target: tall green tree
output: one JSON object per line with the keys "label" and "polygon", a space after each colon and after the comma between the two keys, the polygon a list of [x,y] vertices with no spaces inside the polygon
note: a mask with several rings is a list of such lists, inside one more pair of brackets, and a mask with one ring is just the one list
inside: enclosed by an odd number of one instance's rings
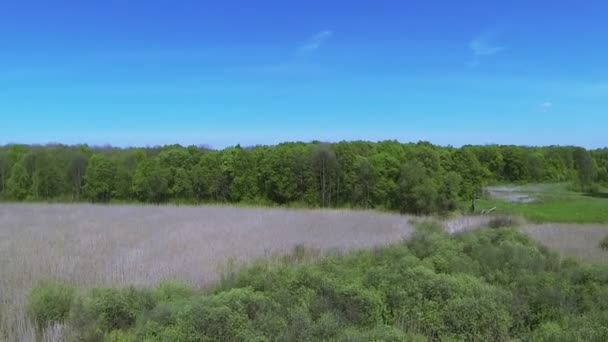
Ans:
{"label": "tall green tree", "polygon": [[17,200],[22,200],[26,199],[30,192],[31,183],[31,179],[27,172],[27,170],[22,162],[17,162],[19,163],[14,164],[11,170],[11,174],[7,182],[7,194],[10,199]]}
{"label": "tall green tree", "polygon": [[11,165],[8,157],[8,153],[4,152],[0,153],[0,198],[4,194],[7,186],[7,182],[10,175],[10,173]]}
{"label": "tall green tree", "polygon": [[34,171],[32,179],[32,193],[39,199],[52,199],[59,196],[62,184],[62,180],[60,172],[57,166],[49,162],[42,164]]}
{"label": "tall green tree", "polygon": [[133,191],[139,200],[157,203],[161,203],[167,200],[169,195],[169,181],[170,173],[167,169],[162,167],[158,161],[154,159],[148,159],[138,164],[133,179]]}
{"label": "tall green tree", "polygon": [[188,171],[183,168],[176,168],[173,172],[173,181],[169,191],[173,198],[182,199],[188,199],[192,197],[193,189],[192,184],[191,177]]}
{"label": "tall green tree", "polygon": [[461,192],[462,181],[462,177],[457,173],[453,171],[449,172],[441,179],[440,184],[438,191],[438,201],[437,206],[440,212],[448,212],[457,209],[459,200],[460,199],[459,195]]}
{"label": "tall green tree", "polygon": [[87,156],[84,154],[79,152],[75,152],[71,157],[69,162],[68,171],[68,176],[70,180],[70,186],[72,197],[72,199],[76,200],[80,199],[84,185],[84,181],[88,160]]}
{"label": "tall green tree", "polygon": [[319,144],[313,152],[312,159],[313,167],[316,174],[317,186],[320,196],[320,203],[322,207],[330,206],[332,202],[331,200],[332,190],[336,176],[338,165],[335,153],[329,144]]}
{"label": "tall green tree", "polygon": [[109,202],[112,198],[113,192],[115,189],[116,166],[108,157],[102,154],[95,154],[90,158],[85,175],[85,183],[84,190],[90,200],[94,202]]}
{"label": "tall green tree", "polygon": [[373,193],[377,175],[375,170],[372,165],[366,157],[356,156],[353,166],[354,176],[354,202],[358,205],[367,208],[373,207],[372,196]]}
{"label": "tall green tree", "polygon": [[398,195],[398,185],[401,169],[399,158],[387,151],[383,151],[372,155],[368,158],[371,167],[374,171],[374,185],[372,189],[372,201],[375,206],[380,206],[386,208],[399,208],[401,199]]}
{"label": "tall green tree", "polygon": [[418,214],[424,214],[432,212],[436,209],[437,197],[437,188],[432,179],[428,177],[428,172],[423,163],[418,160],[411,160],[403,164],[398,185],[398,209],[402,212],[406,212]]}
{"label": "tall green tree", "polygon": [[452,159],[453,165],[452,170],[459,174],[462,178],[461,195],[463,198],[470,199],[480,194],[483,185],[488,177],[487,175],[488,171],[481,164],[471,149],[467,148],[457,149],[453,154]]}
{"label": "tall green tree", "polygon": [[225,202],[230,199],[230,181],[226,172],[223,171],[222,164],[222,157],[220,152],[216,151],[209,151],[202,154],[198,164],[194,167],[191,175],[193,191],[198,201],[216,201]]}
{"label": "tall green tree", "polygon": [[508,146],[503,149],[503,158],[505,164],[503,170],[503,178],[509,181],[519,181],[528,179],[528,169],[525,156],[522,149],[518,147],[514,146]]}
{"label": "tall green tree", "polygon": [[594,163],[589,152],[582,148],[578,148],[574,150],[573,155],[576,169],[578,173],[578,181],[581,187],[584,189],[590,186],[595,180],[595,172]]}

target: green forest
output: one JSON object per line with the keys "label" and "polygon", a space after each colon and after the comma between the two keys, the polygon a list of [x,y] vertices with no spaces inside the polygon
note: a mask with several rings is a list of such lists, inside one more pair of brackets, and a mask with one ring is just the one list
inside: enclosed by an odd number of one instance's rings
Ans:
{"label": "green forest", "polygon": [[233,147],[217,150],[194,146],[184,147],[177,145],[143,148],[126,148],[53,145],[38,146],[22,145],[8,145],[0,147],[0,199],[7,201],[62,201],[178,203],[240,203],[262,205],[287,205],[307,207],[332,207],[373,208],[423,214],[454,210],[463,202],[479,195],[481,187],[488,184],[528,182],[573,182],[581,191],[592,192],[598,188],[597,183],[608,183],[608,149],[587,150],[580,147],[563,146],[535,147],[489,145],[482,146],[443,147],[424,142],[414,143],[353,141],[334,143],[285,143],[273,146]]}
{"label": "green forest", "polygon": [[29,317],[42,328],[53,322],[66,323],[72,341],[346,341],[352,342],[383,341],[608,341],[608,270],[606,265],[590,265],[559,257],[512,228],[487,229],[451,236],[438,225],[427,223],[420,227],[410,240],[392,246],[333,255],[320,259],[312,258],[305,248],[298,248],[278,261],[260,261],[246,269],[226,272],[220,284],[205,290],[195,290],[185,283],[168,282],[151,289],[130,287],[121,289],[99,288],[84,292],[64,283],[45,283],[33,289],[28,306]]}

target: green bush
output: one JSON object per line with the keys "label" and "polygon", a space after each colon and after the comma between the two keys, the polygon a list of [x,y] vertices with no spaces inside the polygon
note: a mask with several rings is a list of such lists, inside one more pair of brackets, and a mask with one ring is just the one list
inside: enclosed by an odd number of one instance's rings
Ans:
{"label": "green bush", "polygon": [[245,313],[236,311],[226,306],[220,305],[213,305],[208,298],[198,299],[185,310],[180,313],[178,318],[177,327],[183,337],[187,341],[211,340],[244,341],[248,331],[248,319]]}
{"label": "green bush", "polygon": [[599,246],[602,250],[608,250],[608,235],[607,235],[600,241]]}
{"label": "green bush", "polygon": [[152,294],[150,290],[137,289],[133,287],[129,287],[124,289],[114,289],[104,288],[91,290],[88,294],[74,304],[71,311],[70,320],[70,324],[73,328],[74,339],[81,340],[99,340],[106,333],[116,330],[133,328],[138,317],[147,314],[155,307],[155,302]]}
{"label": "green bush", "polygon": [[152,292],[155,302],[167,302],[186,299],[190,297],[194,294],[194,290],[191,285],[184,282],[176,281],[170,281],[159,284]]}
{"label": "green bush", "polygon": [[130,333],[120,330],[113,330],[104,337],[104,342],[133,342],[137,341],[135,337]]}
{"label": "green bush", "polygon": [[533,332],[531,336],[530,341],[537,342],[549,342],[564,341],[564,332],[561,326],[555,322],[549,321],[542,324]]}
{"label": "green bush", "polygon": [[407,245],[414,255],[421,259],[428,257],[437,251],[434,247],[438,240],[444,239],[448,234],[443,229],[441,225],[435,222],[424,222],[416,225],[416,230],[408,242]]}
{"label": "green bush", "polygon": [[54,282],[43,283],[32,289],[27,306],[27,311],[30,318],[40,329],[54,323],[62,323],[68,318],[71,306],[74,300],[76,293],[76,289],[72,286],[64,283]]}
{"label": "green bush", "polygon": [[498,301],[495,296],[480,294],[476,296],[469,296],[462,298],[455,298],[448,301],[442,310],[442,321],[446,328],[447,334],[456,340],[477,341],[505,341],[509,340],[509,329],[511,325],[511,317],[507,307]]}
{"label": "green bush", "polygon": [[319,318],[314,324],[312,328],[312,334],[316,340],[327,340],[335,336],[339,333],[341,326],[337,316],[332,312],[327,312],[322,314]]}
{"label": "green bush", "polygon": [[379,325],[371,329],[357,329],[351,328],[344,330],[340,337],[336,340],[340,342],[367,342],[371,341],[394,342],[424,342],[428,340],[424,336],[418,335],[408,334],[394,327],[383,325]]}
{"label": "green bush", "polygon": [[328,308],[339,314],[341,318],[350,324],[363,327],[376,325],[381,322],[385,308],[381,295],[375,291],[355,286],[348,286],[336,289],[333,293],[329,294],[331,306]]}

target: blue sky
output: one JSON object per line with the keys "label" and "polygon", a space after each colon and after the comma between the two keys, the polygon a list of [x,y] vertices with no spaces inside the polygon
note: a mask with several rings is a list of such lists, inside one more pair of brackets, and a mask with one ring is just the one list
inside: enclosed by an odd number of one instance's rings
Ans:
{"label": "blue sky", "polygon": [[269,144],[295,140],[424,140],[443,145],[506,143],[534,145],[571,144],[593,147],[608,146],[608,2],[602,1],[252,1],[34,1],[23,0],[0,2],[0,144],[61,142],[117,145],[204,144],[219,148],[231,145]]}

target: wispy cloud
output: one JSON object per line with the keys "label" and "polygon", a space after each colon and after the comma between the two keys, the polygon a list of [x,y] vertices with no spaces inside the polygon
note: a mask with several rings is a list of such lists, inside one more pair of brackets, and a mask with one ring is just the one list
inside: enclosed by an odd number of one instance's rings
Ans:
{"label": "wispy cloud", "polygon": [[478,56],[484,56],[493,55],[505,50],[505,47],[498,45],[493,42],[493,35],[489,33],[485,33],[475,37],[469,42],[469,47],[474,54]]}
{"label": "wispy cloud", "polygon": [[553,103],[548,101],[541,103],[539,106],[541,112],[546,112],[550,110],[553,106]]}
{"label": "wispy cloud", "polygon": [[469,63],[469,67],[474,67],[478,66],[481,62],[481,58],[491,56],[500,53],[506,49],[504,46],[500,45],[495,42],[495,34],[486,32],[477,36],[470,40],[468,46],[472,53],[474,58],[473,61]]}
{"label": "wispy cloud", "polygon": [[324,30],[319,32],[310,38],[303,44],[298,48],[298,55],[303,56],[310,55],[323,46],[323,44],[333,36],[333,32],[330,30]]}
{"label": "wispy cloud", "polygon": [[285,58],[283,62],[272,64],[247,66],[243,68],[239,68],[237,69],[259,72],[281,73],[297,71],[307,67],[313,67],[310,62],[312,55],[322,48],[333,35],[333,31],[329,30],[322,30],[310,37],[299,45],[291,52],[291,56]]}

